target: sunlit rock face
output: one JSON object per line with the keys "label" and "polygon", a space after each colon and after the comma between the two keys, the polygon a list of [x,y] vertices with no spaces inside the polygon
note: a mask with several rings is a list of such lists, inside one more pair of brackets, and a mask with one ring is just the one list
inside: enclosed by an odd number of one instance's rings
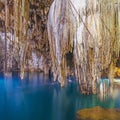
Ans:
{"label": "sunlit rock face", "polygon": [[66,55],[69,52],[73,54],[74,64],[73,70],[76,77],[81,85],[81,89],[82,93],[90,93],[90,90],[92,93],[96,93],[96,82],[99,82],[99,80],[101,76],[102,71],[107,70],[108,76],[111,80],[113,79],[114,75],[114,70],[113,70],[116,63],[116,60],[119,55],[119,45],[120,40],[118,35],[116,34],[120,32],[120,22],[119,20],[120,16],[118,7],[119,3],[113,0],[113,1],[109,0],[105,1],[101,0],[102,1],[94,0],[54,0],[53,4],[52,4],[49,12],[48,23],[48,31],[50,47],[51,54],[53,66],[54,80],[58,79],[60,82],[62,86],[64,86],[66,81],[65,80],[69,66],[68,64],[66,65],[67,62]]}

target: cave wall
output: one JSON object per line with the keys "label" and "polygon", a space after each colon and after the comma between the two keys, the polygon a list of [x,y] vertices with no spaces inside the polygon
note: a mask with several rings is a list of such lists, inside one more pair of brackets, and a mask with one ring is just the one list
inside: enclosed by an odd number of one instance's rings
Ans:
{"label": "cave wall", "polygon": [[[1,60],[5,61],[5,54],[7,55],[7,71],[22,71],[23,74],[24,72],[25,71],[42,71],[48,74],[48,72],[51,66],[51,58],[49,52],[49,45],[47,31],[47,19],[49,8],[51,4],[52,0],[46,0],[42,1],[36,0],[29,0],[31,1],[25,0],[26,1],[20,0],[6,0],[6,2],[4,1],[0,1],[0,26],[1,24],[0,30],[0,34],[2,45],[1,43],[0,49],[4,51],[0,51],[0,55],[2,55],[0,58]],[[5,53],[5,32],[7,32],[6,33],[7,43],[7,53]],[[1,62],[3,63],[0,63],[1,68],[0,71],[4,71],[3,65],[4,67],[5,62]],[[5,31],[5,27],[6,27],[6,31]]]}

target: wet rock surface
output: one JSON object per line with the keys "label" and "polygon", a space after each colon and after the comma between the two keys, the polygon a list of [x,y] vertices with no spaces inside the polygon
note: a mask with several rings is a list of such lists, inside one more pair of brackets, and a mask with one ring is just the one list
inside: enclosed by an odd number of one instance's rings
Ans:
{"label": "wet rock surface", "polygon": [[105,109],[101,107],[97,106],[96,107],[84,109],[77,112],[77,120],[119,120],[120,118],[120,109],[113,109],[115,108]]}

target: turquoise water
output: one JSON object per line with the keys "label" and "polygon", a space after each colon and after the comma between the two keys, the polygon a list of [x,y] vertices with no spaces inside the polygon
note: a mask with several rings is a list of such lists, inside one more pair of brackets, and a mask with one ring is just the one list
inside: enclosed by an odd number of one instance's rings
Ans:
{"label": "turquoise water", "polygon": [[28,72],[25,76],[24,80],[21,80],[17,75],[13,74],[14,75],[9,75],[5,79],[1,74],[0,79],[0,120],[75,120],[76,118],[76,114],[77,110],[85,108],[89,108],[95,106],[101,106],[105,108],[120,108],[120,92],[119,88],[115,89],[114,96],[110,96],[101,100],[99,96],[91,95],[86,96],[80,94],[79,89],[75,81],[69,82],[65,88],[61,88],[59,84],[56,81],[55,83],[50,80],[42,74],[35,73],[29,74]]}

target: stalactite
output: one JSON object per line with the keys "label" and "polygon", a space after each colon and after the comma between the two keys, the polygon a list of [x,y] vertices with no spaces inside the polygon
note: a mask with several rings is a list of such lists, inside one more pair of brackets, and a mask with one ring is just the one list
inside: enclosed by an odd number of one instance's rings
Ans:
{"label": "stalactite", "polygon": [[5,58],[4,69],[5,75],[7,72],[7,33],[8,19],[8,1],[6,0],[5,3]]}
{"label": "stalactite", "polygon": [[22,45],[21,48],[22,46],[21,50],[22,48],[22,53],[21,68],[21,77],[23,80],[24,75],[26,60],[26,56],[28,48],[29,43],[28,40],[28,27],[29,13],[29,1],[27,0],[26,1],[22,0],[22,16],[20,17],[23,17],[23,24],[22,22],[23,29],[23,33],[21,30],[22,34],[22,43],[24,43],[24,48]]}

